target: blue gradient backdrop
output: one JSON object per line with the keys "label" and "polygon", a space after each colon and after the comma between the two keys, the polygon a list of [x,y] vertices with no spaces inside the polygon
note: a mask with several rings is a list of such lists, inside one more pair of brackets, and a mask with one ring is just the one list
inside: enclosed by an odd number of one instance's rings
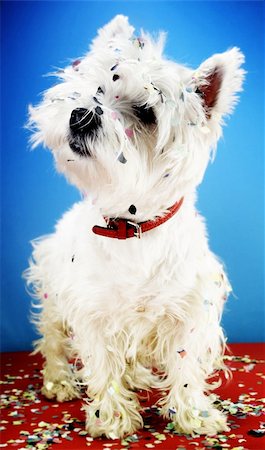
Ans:
{"label": "blue gradient backdrop", "polygon": [[263,118],[263,19],[262,2],[108,2],[14,2],[2,2],[2,245],[2,349],[7,350],[31,349],[31,342],[35,335],[29,320],[30,300],[26,292],[21,276],[31,252],[29,241],[38,236],[51,232],[56,221],[79,197],[79,193],[54,171],[51,153],[40,148],[31,152],[27,145],[28,135],[23,128],[26,118],[28,104],[38,102],[40,93],[55,81],[43,76],[53,68],[67,64],[70,59],[84,54],[91,39],[95,36],[96,30],[118,13],[127,14],[138,31],[142,27],[150,31],[165,30],[169,32],[165,54],[194,68],[213,53],[223,51],[232,46],[239,46],[246,55],[246,69],[248,73],[240,103],[224,131],[224,137],[219,144],[216,160],[208,169],[205,179],[199,190],[198,209],[207,217],[211,248],[225,261],[235,294],[228,302],[223,319],[223,323],[230,342],[260,341],[264,339],[263,232]]}

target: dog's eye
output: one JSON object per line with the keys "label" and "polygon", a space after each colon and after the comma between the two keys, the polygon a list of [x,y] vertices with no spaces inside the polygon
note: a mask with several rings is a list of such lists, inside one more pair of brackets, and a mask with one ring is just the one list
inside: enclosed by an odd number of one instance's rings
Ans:
{"label": "dog's eye", "polygon": [[135,116],[145,125],[151,125],[156,124],[156,119],[153,108],[152,107],[148,107],[147,104],[145,104],[141,106],[133,105],[133,108],[132,106]]}

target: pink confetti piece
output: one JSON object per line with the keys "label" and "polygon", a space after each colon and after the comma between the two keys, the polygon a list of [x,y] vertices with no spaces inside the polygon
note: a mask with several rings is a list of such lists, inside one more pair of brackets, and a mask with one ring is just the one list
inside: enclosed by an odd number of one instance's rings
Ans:
{"label": "pink confetti piece", "polygon": [[47,299],[48,298],[48,294],[46,293],[44,293],[44,298]]}
{"label": "pink confetti piece", "polygon": [[130,138],[133,136],[133,130],[129,128],[127,128],[125,129],[125,133],[129,139]]}
{"label": "pink confetti piece", "polygon": [[255,364],[251,363],[250,364],[243,366],[244,371],[249,372],[253,370],[255,366]]}
{"label": "pink confetti piece", "polygon": [[112,120],[117,120],[118,116],[118,113],[113,111],[112,113],[111,111],[111,117],[114,119]]}
{"label": "pink confetti piece", "polygon": [[79,69],[78,67],[81,62],[82,61],[78,59],[72,62],[72,66],[74,70],[78,71]]}
{"label": "pink confetti piece", "polygon": [[184,349],[176,352],[181,356],[179,357],[184,358],[187,354],[187,353]]}

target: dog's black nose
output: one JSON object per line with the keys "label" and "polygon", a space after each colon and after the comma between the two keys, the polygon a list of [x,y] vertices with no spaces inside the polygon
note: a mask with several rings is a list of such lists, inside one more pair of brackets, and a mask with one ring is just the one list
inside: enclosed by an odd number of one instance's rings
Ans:
{"label": "dog's black nose", "polygon": [[71,129],[72,137],[83,135],[94,135],[101,124],[101,120],[99,116],[91,111],[85,108],[77,108],[72,111],[69,123],[70,129]]}
{"label": "dog's black nose", "polygon": [[88,112],[90,111],[84,108],[77,108],[72,111],[70,119],[70,126],[71,130],[75,130],[82,128],[87,118],[89,122],[89,120],[93,114]]}

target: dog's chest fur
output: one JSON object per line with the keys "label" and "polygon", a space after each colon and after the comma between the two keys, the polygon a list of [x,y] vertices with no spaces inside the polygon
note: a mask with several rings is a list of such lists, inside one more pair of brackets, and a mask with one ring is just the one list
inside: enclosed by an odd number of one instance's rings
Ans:
{"label": "dog's chest fur", "polygon": [[[182,300],[199,287],[200,279],[204,278],[205,290],[212,285],[215,277],[223,270],[208,249],[203,221],[188,201],[177,214],[166,223],[146,234],[145,239],[130,239],[123,241],[101,237],[95,238],[91,231],[93,224],[102,222],[102,218],[96,208],[92,207],[87,200],[75,205],[58,224],[56,233],[43,240],[37,249],[36,257],[46,273],[43,289],[48,290],[60,309],[64,312],[66,321],[71,324],[73,317],[73,310],[79,307],[92,312],[101,310],[112,320],[111,314],[115,314],[115,319],[125,320],[125,316],[135,315],[136,320],[143,316],[153,318],[165,314],[176,302],[176,316]],[[177,297],[181,300],[177,306]]]}

